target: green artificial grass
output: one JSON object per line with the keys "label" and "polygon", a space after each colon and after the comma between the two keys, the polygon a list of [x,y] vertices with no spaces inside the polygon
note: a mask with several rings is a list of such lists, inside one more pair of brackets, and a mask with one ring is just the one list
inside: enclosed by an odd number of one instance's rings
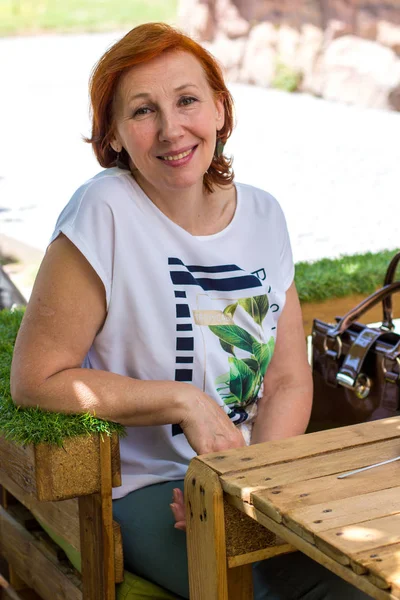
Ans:
{"label": "green artificial grass", "polygon": [[38,408],[19,408],[15,406],[11,398],[10,389],[10,369],[14,343],[23,315],[24,310],[1,310],[0,315],[0,432],[7,438],[14,442],[21,444],[37,444],[43,442],[62,446],[64,438],[87,434],[99,433],[109,435],[116,431],[121,438],[125,435],[125,428],[119,424],[102,420],[88,414],[68,414],[48,412],[43,411]]}
{"label": "green artificial grass", "polygon": [[385,274],[390,261],[398,250],[385,250],[378,253],[370,253],[342,256],[336,259],[322,259],[312,263],[302,262],[296,264],[295,282],[301,303],[318,302],[329,299],[342,297],[355,294],[368,295],[383,285]]}

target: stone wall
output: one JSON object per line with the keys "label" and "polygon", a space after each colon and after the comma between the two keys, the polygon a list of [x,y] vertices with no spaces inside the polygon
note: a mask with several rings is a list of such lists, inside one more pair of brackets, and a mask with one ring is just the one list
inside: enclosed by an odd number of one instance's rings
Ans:
{"label": "stone wall", "polygon": [[295,80],[297,88],[329,99],[373,107],[400,110],[400,0],[180,0],[179,13],[180,26],[202,43],[218,58],[224,67],[228,79],[264,86],[276,85],[283,69],[288,78],[280,84],[282,88]]}

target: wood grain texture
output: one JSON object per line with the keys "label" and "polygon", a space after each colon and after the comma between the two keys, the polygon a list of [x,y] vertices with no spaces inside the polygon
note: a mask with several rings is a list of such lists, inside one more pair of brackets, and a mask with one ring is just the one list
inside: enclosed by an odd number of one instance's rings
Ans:
{"label": "wood grain texture", "polygon": [[247,564],[230,569],[229,568],[228,587],[228,598],[231,600],[251,600],[253,597],[253,587],[252,564]]}
{"label": "wood grain texture", "polygon": [[[249,502],[252,492],[260,493],[263,489],[270,489],[316,478],[326,475],[339,474],[349,470],[366,466],[377,461],[377,449],[374,443],[361,445],[356,457],[352,448],[335,450],[326,454],[302,458],[301,455],[293,460],[238,472],[230,475],[221,476],[221,481],[224,491],[231,495],[236,495]],[[379,460],[382,461],[393,458],[399,454],[400,448],[399,438],[395,438],[379,443]],[[396,482],[391,482],[392,486]]]}
{"label": "wood grain texture", "polygon": [[122,485],[121,467],[120,458],[120,452],[119,439],[118,434],[114,432],[111,437],[111,452],[112,474],[112,487],[118,487]]}
{"label": "wood grain texture", "polygon": [[337,452],[339,448],[343,449],[370,444],[379,441],[400,438],[400,416],[373,422],[373,427],[365,427],[365,423],[293,437],[287,439],[249,446],[244,448],[229,450],[219,453],[211,453],[200,457],[202,462],[212,468],[218,474],[223,476],[244,471],[248,472],[253,469],[303,458],[323,455],[327,457],[330,452]]}
{"label": "wood grain texture", "polygon": [[252,505],[244,502],[235,497],[232,500],[235,506],[284,539],[289,543],[345,580],[354,585],[377,600],[399,600],[400,596],[394,595],[389,591],[381,589],[375,585],[366,575],[360,575],[356,573],[348,566],[343,565],[283,525],[276,522],[258,510]]}
{"label": "wood grain texture", "polygon": [[112,517],[111,482],[112,478],[111,463],[111,446],[109,437],[104,437],[100,447],[99,460],[101,475],[101,492],[79,498],[79,510],[81,541],[83,600],[115,600],[115,575],[114,552],[114,538]]}
{"label": "wood grain texture", "polygon": [[185,480],[185,498],[187,521],[187,540],[190,596],[192,600],[228,600],[228,574],[226,554],[223,495],[218,476],[199,460],[195,458],[191,462]]}
{"label": "wood grain texture", "polygon": [[25,582],[45,600],[52,600],[56,598],[62,600],[82,600],[82,593],[79,588],[80,582],[78,578],[74,576],[71,570],[63,566],[42,551],[40,542],[31,534],[15,518],[8,514],[6,510],[0,507],[0,551]]}
{"label": "wood grain texture", "polygon": [[2,472],[4,473],[28,492],[35,494],[36,490],[35,461],[34,449],[33,446],[20,446],[9,441],[0,435],[0,477]]}
{"label": "wood grain texture", "polygon": [[36,518],[50,528],[64,539],[76,550],[80,552],[79,515],[77,499],[64,500],[57,502],[44,502],[37,500],[36,496],[27,492],[0,470],[0,477],[5,488],[20,502],[31,511]]}

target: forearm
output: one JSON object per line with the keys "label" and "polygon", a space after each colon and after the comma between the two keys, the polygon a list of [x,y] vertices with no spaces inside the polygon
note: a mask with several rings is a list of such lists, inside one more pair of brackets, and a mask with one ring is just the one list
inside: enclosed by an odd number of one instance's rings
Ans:
{"label": "forearm", "polygon": [[254,424],[252,433],[251,444],[286,438],[302,434],[306,430],[310,417],[312,402],[312,387],[311,378],[299,384],[293,384],[283,385],[277,389],[275,393],[260,399],[258,403],[258,413]]}
{"label": "forearm", "polygon": [[184,415],[184,398],[196,390],[188,384],[170,381],[142,381],[108,372],[89,369],[73,368],[64,370],[51,376],[39,385],[32,383],[23,389],[16,389],[13,395],[15,402],[23,406],[37,406],[48,411],[71,413],[89,413],[103,419],[118,422],[127,426],[159,425],[173,423],[180,423]]}

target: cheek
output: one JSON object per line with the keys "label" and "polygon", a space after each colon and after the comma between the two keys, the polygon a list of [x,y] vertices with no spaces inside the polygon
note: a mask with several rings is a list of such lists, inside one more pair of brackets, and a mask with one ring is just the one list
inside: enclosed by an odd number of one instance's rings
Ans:
{"label": "cheek", "polygon": [[133,153],[138,150],[143,151],[147,148],[149,148],[154,144],[155,134],[155,130],[154,126],[150,123],[141,125],[140,127],[131,127],[128,132],[127,139],[127,145],[131,148]]}

